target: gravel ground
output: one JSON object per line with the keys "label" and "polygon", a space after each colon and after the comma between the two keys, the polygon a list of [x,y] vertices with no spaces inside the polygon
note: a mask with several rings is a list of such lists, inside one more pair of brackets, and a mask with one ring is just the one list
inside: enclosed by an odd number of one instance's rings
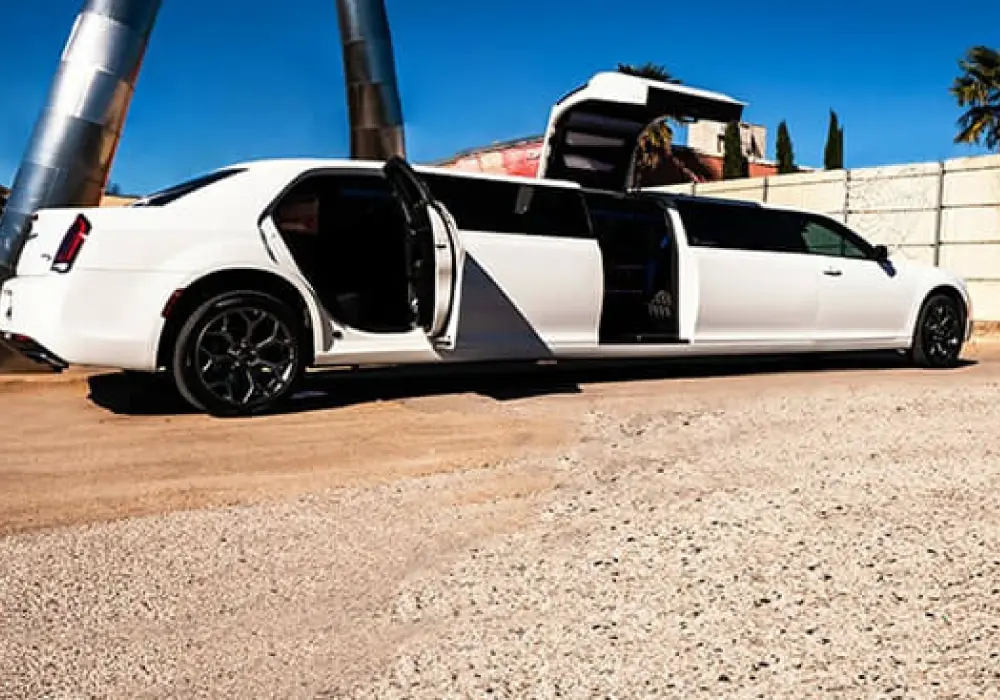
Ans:
{"label": "gravel ground", "polygon": [[[579,439],[538,455],[504,458],[465,472],[400,478],[386,485],[322,491],[279,502],[160,515],[11,536],[0,541],[0,692],[6,697],[279,697],[330,698],[589,697],[1000,698],[1000,402],[1000,352],[992,350],[977,365],[946,373],[876,370],[701,377],[584,385],[581,394],[523,398],[484,408],[507,420],[570,420]],[[448,396],[398,400],[399,410],[438,415]]]}

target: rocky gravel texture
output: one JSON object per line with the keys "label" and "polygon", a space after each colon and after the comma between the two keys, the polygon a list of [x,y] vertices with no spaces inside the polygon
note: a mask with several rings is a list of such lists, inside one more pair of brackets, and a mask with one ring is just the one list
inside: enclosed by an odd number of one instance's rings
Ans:
{"label": "rocky gravel texture", "polygon": [[[377,682],[342,694],[360,697],[923,697],[1000,697],[1000,534],[996,504],[1000,464],[989,448],[975,447],[982,425],[1000,418],[995,384],[966,396],[891,394],[841,405],[835,397],[770,400],[688,413],[634,415],[624,422],[617,410],[590,418],[593,442],[560,461],[560,468],[589,476],[548,504],[534,527],[473,552],[448,571],[410,582],[391,608],[394,622],[421,631]],[[968,423],[942,429],[941,415],[966,416]],[[680,452],[665,456],[665,444]]]}
{"label": "rocky gravel texture", "polygon": [[[0,539],[0,697],[591,698],[1000,698],[1000,361],[999,353],[953,373],[892,370],[746,375],[584,385],[582,394],[521,398],[492,408],[508,420],[571,418],[579,439],[543,454],[506,459],[462,473],[406,478],[381,486],[321,492],[277,503],[169,514]],[[447,397],[400,400],[401,409],[434,413]]]}

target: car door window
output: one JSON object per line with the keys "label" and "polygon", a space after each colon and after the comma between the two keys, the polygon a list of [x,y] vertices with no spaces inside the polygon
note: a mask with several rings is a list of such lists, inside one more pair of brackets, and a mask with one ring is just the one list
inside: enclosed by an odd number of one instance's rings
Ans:
{"label": "car door window", "polygon": [[809,253],[823,256],[856,259],[866,259],[870,257],[868,251],[846,231],[837,230],[834,226],[830,225],[815,217],[804,217],[801,229],[801,236]]}
{"label": "car door window", "polygon": [[676,205],[689,236],[692,246],[763,252],[800,253],[807,252],[794,217],[785,212],[747,204],[685,201]]}
{"label": "car door window", "polygon": [[748,233],[756,243],[756,249],[767,252],[786,253],[807,253],[807,248],[796,222],[796,218],[787,212],[763,208],[754,208],[745,219],[744,225]]}
{"label": "car door window", "polygon": [[744,207],[733,207],[723,204],[688,201],[678,201],[675,205],[684,225],[689,243],[694,247],[717,248],[735,250],[756,250],[755,242],[745,235],[741,221],[745,212]]}
{"label": "car door window", "polygon": [[591,238],[591,229],[582,194],[579,189],[482,179],[466,176],[423,172],[422,176],[428,184],[435,198],[446,206],[459,228],[466,230],[495,233],[573,238]]}

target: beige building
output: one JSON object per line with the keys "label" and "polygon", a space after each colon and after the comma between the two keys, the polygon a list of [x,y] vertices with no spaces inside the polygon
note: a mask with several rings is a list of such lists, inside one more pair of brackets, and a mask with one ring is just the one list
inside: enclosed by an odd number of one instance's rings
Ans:
{"label": "beige building", "polygon": [[[125,206],[138,199],[134,197],[111,195],[105,195],[102,199],[100,206],[105,207],[116,207]],[[6,204],[10,191],[7,187],[0,185],[0,212],[2,212]]]}
{"label": "beige building", "polygon": [[112,195],[105,195],[102,200],[100,206],[105,207],[117,207],[126,206],[139,198],[135,197]]}
{"label": "beige building", "polygon": [[[693,123],[688,126],[688,132],[687,145],[695,150],[710,156],[720,158],[724,156],[725,149],[724,145],[726,124],[722,123],[702,120]],[[767,146],[767,130],[765,126],[746,123],[740,123],[740,133],[744,156],[751,162],[766,162]]]}

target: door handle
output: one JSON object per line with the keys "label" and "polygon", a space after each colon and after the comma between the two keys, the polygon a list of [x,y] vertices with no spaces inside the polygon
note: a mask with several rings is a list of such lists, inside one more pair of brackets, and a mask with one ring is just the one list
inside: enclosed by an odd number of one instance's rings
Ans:
{"label": "door handle", "polygon": [[827,276],[839,277],[843,274],[842,270],[831,268],[823,270],[823,274]]}

